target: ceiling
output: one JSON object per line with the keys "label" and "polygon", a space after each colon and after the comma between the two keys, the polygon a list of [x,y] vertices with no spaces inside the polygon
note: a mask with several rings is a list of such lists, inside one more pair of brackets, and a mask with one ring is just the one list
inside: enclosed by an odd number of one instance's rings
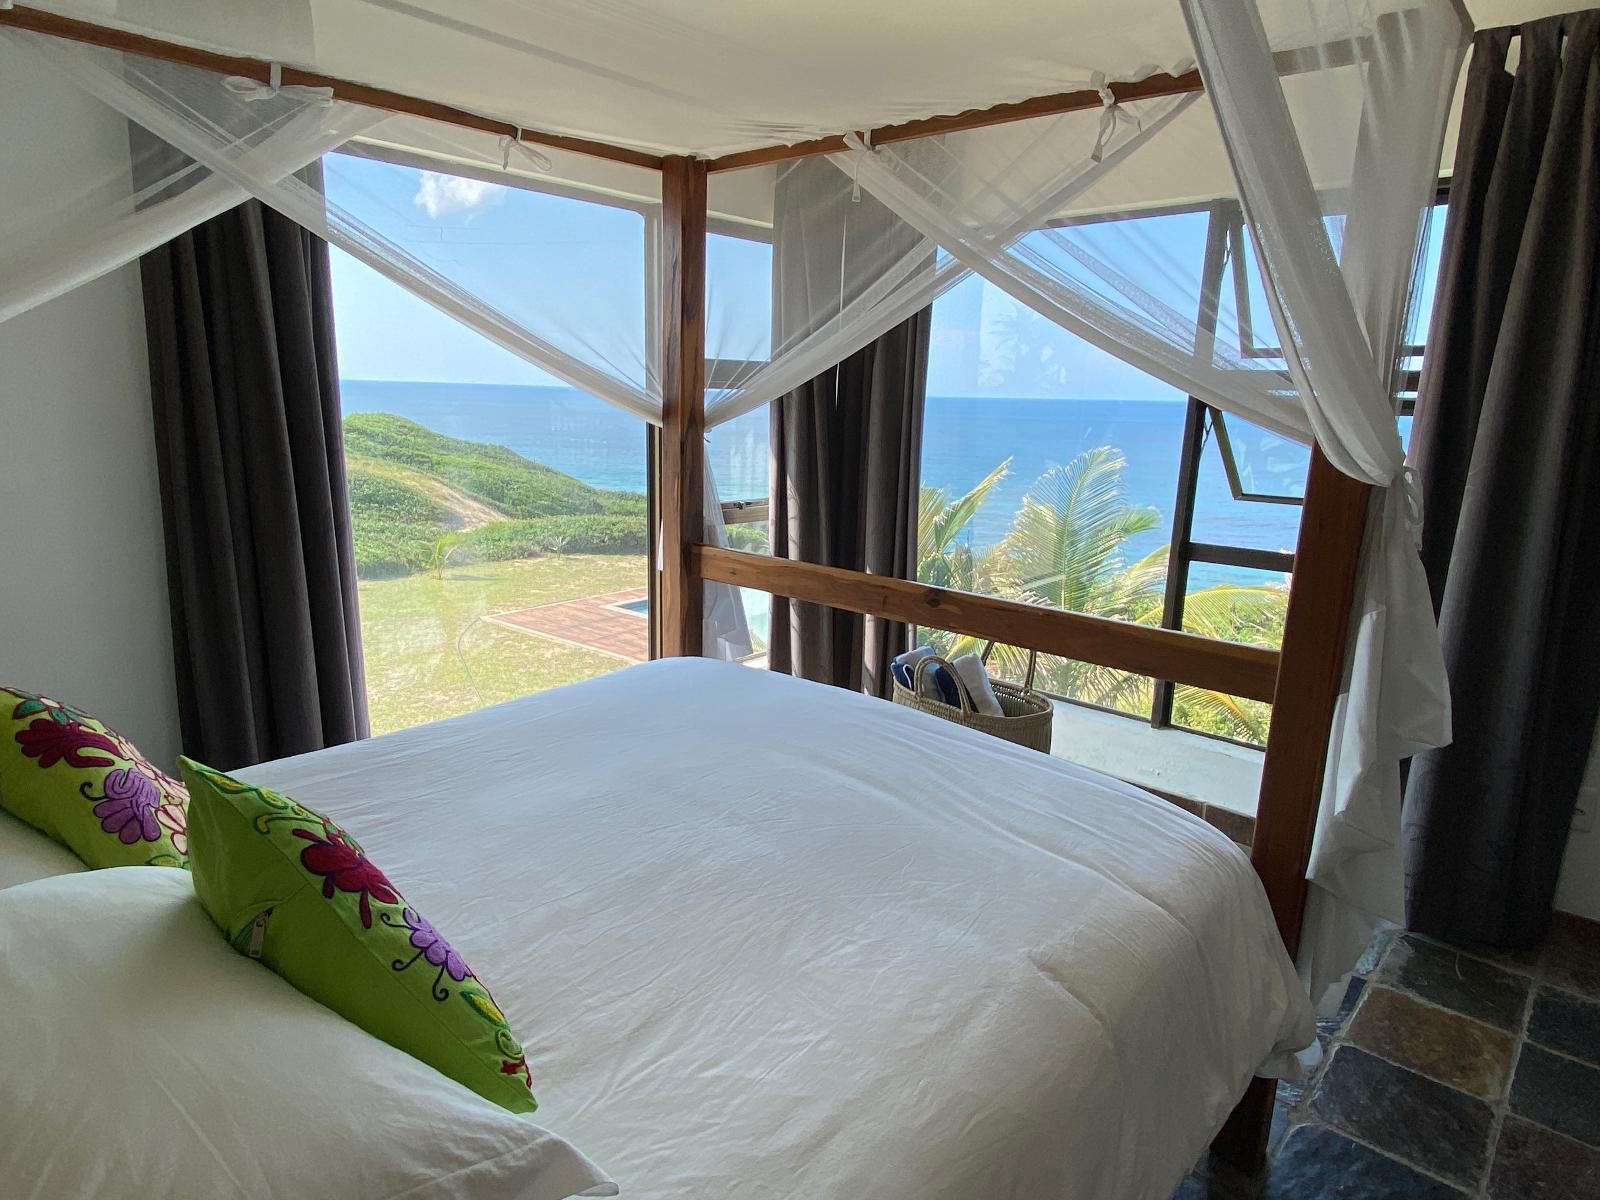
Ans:
{"label": "ceiling", "polygon": [[[274,0],[34,0],[33,7],[211,48],[265,58],[445,103],[534,128],[659,151],[713,155],[1082,88],[1098,73],[1120,80],[1190,66],[1189,40],[1178,0],[1008,0],[1003,4],[953,0],[671,0]],[[1402,0],[1259,0],[1273,45],[1308,44],[1335,34],[1351,12],[1400,4]],[[1506,23],[1565,9],[1561,0],[1469,0],[1467,7],[1479,25]]]}

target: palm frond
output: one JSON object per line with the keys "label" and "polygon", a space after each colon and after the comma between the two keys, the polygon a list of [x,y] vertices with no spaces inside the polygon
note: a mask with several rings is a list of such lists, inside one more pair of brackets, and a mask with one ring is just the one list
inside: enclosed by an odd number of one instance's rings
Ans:
{"label": "palm frond", "polygon": [[1180,684],[1174,691],[1174,723],[1260,744],[1266,741],[1270,718],[1270,706],[1221,693]]}
{"label": "palm frond", "polygon": [[965,494],[953,502],[945,504],[934,516],[930,528],[930,548],[942,551],[970,524],[984,504],[993,488],[1009,473],[1012,459],[1008,458]]}
{"label": "palm frond", "polygon": [[1276,649],[1280,644],[1287,611],[1288,591],[1281,586],[1252,586],[1227,584],[1196,590],[1185,597],[1184,624],[1185,630],[1221,640],[1260,645]]}

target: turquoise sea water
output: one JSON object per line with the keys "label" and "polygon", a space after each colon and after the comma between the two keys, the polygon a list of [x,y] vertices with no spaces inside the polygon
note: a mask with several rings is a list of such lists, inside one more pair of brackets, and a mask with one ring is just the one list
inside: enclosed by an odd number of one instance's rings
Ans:
{"label": "turquoise sea water", "polygon": [[[1129,500],[1158,510],[1158,525],[1127,548],[1134,557],[1169,541],[1184,416],[1184,401],[1149,401],[930,396],[926,407],[922,482],[959,495],[1008,458],[1011,468],[965,536],[977,547],[1003,538],[1026,490],[1047,469],[1099,445],[1116,447],[1127,460],[1124,478]],[[345,412],[390,412],[449,436],[501,444],[600,488],[645,490],[645,423],[570,388],[343,379],[342,398]],[[1293,549],[1300,508],[1233,500],[1215,445],[1207,445],[1203,454],[1193,535],[1195,540],[1265,549]],[[768,492],[767,411],[762,409],[711,432],[711,466],[723,499],[764,497]],[[1308,454],[1305,448],[1234,421],[1230,431],[1248,491],[1298,494],[1303,484]],[[1268,582],[1261,573],[1195,564],[1191,586],[1225,581]]]}

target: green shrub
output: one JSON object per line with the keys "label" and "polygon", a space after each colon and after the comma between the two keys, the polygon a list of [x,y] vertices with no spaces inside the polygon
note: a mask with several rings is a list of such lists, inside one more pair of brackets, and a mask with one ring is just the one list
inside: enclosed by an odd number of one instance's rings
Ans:
{"label": "green shrub", "polygon": [[531,557],[553,553],[640,554],[647,552],[647,520],[642,516],[596,514],[549,517],[494,523],[460,534],[453,542],[452,562],[493,561]]}
{"label": "green shrub", "polygon": [[400,464],[430,475],[514,518],[578,514],[643,512],[644,498],[635,493],[610,492],[590,486],[569,475],[526,458],[505,447],[447,437],[416,423],[390,414],[372,413],[348,415],[343,423],[346,454]]}
{"label": "green shrub", "polygon": [[725,530],[728,546],[733,549],[764,554],[769,550],[768,528],[762,524],[740,524],[727,526]]}
{"label": "green shrub", "polygon": [[[648,504],[643,494],[597,489],[500,446],[444,437],[414,422],[388,414],[353,414],[343,421],[357,573],[362,578],[393,577],[464,562],[505,560],[555,553],[645,554]],[[485,509],[508,516],[468,530],[462,527],[483,520]]]}
{"label": "green shrub", "polygon": [[391,523],[377,528],[357,522],[354,528],[353,543],[358,578],[385,578],[414,573],[425,568],[430,560],[434,546],[443,534],[434,526]]}
{"label": "green shrub", "polygon": [[408,524],[447,526],[453,514],[446,507],[415,488],[376,472],[358,463],[351,463],[348,472],[348,488],[351,511],[355,517]]}

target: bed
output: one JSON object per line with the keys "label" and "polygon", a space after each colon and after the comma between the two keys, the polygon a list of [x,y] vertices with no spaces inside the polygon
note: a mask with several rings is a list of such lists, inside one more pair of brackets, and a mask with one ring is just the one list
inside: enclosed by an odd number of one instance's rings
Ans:
{"label": "bed", "polygon": [[5,812],[0,812],[0,889],[51,877],[81,872],[88,870],[72,851]]}
{"label": "bed", "polygon": [[1280,942],[1262,887],[1242,852],[1204,822],[1131,786],[893,705],[773,674],[694,658],[658,661],[436,724],[248,769],[240,776],[289,793],[339,819],[490,984],[528,1046],[542,1122],[573,1140],[634,1197],[1061,1197],[1165,1200],[1238,1099],[1252,1073],[1292,1071],[1293,1052],[1314,1041],[1313,1014]]}

